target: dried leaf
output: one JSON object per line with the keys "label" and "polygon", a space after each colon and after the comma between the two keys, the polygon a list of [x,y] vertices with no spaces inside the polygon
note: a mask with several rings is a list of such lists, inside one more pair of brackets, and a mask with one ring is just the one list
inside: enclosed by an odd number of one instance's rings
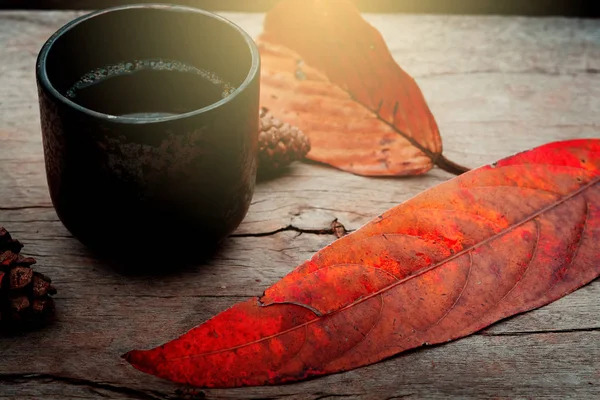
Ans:
{"label": "dried leaf", "polygon": [[265,291],[264,295],[235,305],[177,339],[151,350],[129,352],[124,357],[139,370],[178,382],[205,387],[227,387],[284,383],[360,367],[422,345],[442,343],[471,334],[501,319],[545,305],[588,283],[600,275],[600,140],[574,140],[545,145],[464,174],[428,190],[379,216],[358,230],[335,241]]}
{"label": "dried leaf", "polygon": [[261,57],[261,103],[283,120],[298,127],[309,136],[312,147],[306,158],[332,165],[340,169],[361,175],[411,175],[425,173],[435,165],[454,173],[463,173],[466,169],[447,160],[442,155],[442,143],[437,124],[416,82],[396,63],[379,32],[364,20],[353,4],[347,0],[282,0],[266,16],[263,32],[258,41]]}

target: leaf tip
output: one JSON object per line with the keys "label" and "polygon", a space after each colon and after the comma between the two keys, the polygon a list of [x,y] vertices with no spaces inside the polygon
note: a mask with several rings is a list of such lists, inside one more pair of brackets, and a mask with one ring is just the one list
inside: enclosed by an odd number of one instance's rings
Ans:
{"label": "leaf tip", "polygon": [[143,359],[142,352],[138,350],[131,350],[119,356],[133,366],[137,368],[142,364],[143,364]]}

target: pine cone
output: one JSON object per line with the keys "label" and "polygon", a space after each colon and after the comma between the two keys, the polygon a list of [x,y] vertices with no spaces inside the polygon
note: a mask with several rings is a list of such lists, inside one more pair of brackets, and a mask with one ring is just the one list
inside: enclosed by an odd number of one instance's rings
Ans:
{"label": "pine cone", "polygon": [[309,138],[298,128],[287,123],[281,121],[273,116],[267,108],[263,107],[260,110],[260,131],[258,140],[259,146],[259,171],[276,170],[288,165],[292,162],[303,159],[306,154],[310,151],[310,145]]}
{"label": "pine cone", "polygon": [[18,240],[13,239],[8,231],[0,226],[0,331],[13,331],[21,328],[36,327],[43,325],[54,315],[54,303],[50,295],[55,294],[56,290],[51,284],[51,280],[42,274],[34,271],[31,267],[36,261],[33,257],[23,257],[20,252],[23,246]]}

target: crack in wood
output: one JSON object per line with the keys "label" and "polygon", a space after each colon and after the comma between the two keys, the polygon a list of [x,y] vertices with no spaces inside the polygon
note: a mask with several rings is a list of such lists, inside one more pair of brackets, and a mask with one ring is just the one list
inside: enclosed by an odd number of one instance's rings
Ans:
{"label": "crack in wood", "polygon": [[[291,224],[281,228],[274,230],[265,232],[251,233],[235,233],[229,236],[232,237],[261,237],[274,235],[283,232],[292,231],[301,234],[331,235],[336,234],[336,231],[339,230],[339,226],[337,225],[326,229],[309,229],[299,228]],[[347,234],[354,230],[346,230]]]}
{"label": "crack in wood", "polygon": [[550,334],[576,333],[587,332],[600,332],[600,325],[599,327],[577,328],[570,329],[542,330],[521,331],[503,332],[493,332],[481,331],[473,334],[480,336],[525,336],[529,335]]}
{"label": "crack in wood", "polygon": [[352,393],[354,394],[320,394],[319,396],[314,398],[313,400],[321,400],[335,398],[340,398],[349,397],[360,396],[363,394],[356,394]]}
{"label": "crack in wood", "polygon": [[0,207],[0,211],[14,211],[19,210],[38,209],[50,209],[54,207],[51,205],[32,205],[30,206],[18,206]]}
{"label": "crack in wood", "polygon": [[[173,394],[169,394],[154,390],[150,390],[146,391],[109,383],[44,373],[17,373],[13,374],[0,374],[0,386],[4,384],[9,385],[16,385],[34,382],[41,384],[59,384],[83,387],[99,397],[107,397],[99,390],[111,392],[119,396],[127,396],[126,399],[147,400],[193,400],[208,399],[207,395],[203,390],[192,388],[183,388],[175,389]],[[247,397],[248,399],[257,400],[275,400],[298,396],[303,398],[315,400],[331,398],[339,398],[359,396],[365,395],[362,393],[339,394],[318,392],[316,393],[279,393],[274,396]],[[412,395],[412,394],[391,397],[390,399],[404,398]]]}
{"label": "crack in wood", "polygon": [[409,393],[409,394],[400,395],[396,395],[391,397],[386,398],[385,400],[391,400],[407,398],[412,396],[416,394],[412,393]]}
{"label": "crack in wood", "polygon": [[[246,300],[249,296],[242,294],[223,294],[201,295],[171,295],[137,294],[111,294],[110,297],[113,298],[134,298],[138,299],[142,298],[165,299],[212,299],[219,298],[232,299],[240,301]],[[63,299],[68,300],[81,299],[86,297],[85,295],[77,296],[63,296],[57,295],[53,298],[58,299]]]}
{"label": "crack in wood", "polygon": [[28,374],[0,374],[0,384],[20,384],[32,381],[43,383],[59,383],[77,386],[82,386],[95,389],[99,389],[128,396],[132,399],[149,400],[183,400],[184,398],[177,396],[168,395],[157,391],[144,391],[123,386],[100,382],[84,379],[60,376],[58,375],[38,373],[32,373]]}

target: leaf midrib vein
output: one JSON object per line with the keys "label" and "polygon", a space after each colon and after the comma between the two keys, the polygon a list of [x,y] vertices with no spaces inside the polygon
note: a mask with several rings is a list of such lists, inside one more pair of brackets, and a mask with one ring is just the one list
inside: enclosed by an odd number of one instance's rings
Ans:
{"label": "leaf midrib vein", "polygon": [[[274,338],[304,327],[320,321],[325,317],[343,312],[353,307],[385,292],[392,289],[397,286],[437,268],[447,263],[472,251],[473,250],[494,240],[517,228],[573,198],[600,182],[600,178],[596,178],[570,194],[563,197],[525,218],[521,221],[510,226],[496,233],[484,240],[460,251],[435,264],[424,268],[379,290],[361,298],[341,308],[320,316],[316,315],[315,318],[286,330],[269,335],[250,342],[244,343],[237,346],[196,354],[187,355],[179,357],[170,358],[166,358],[164,362],[170,362],[184,359],[202,357],[234,350]],[[278,303],[274,303],[263,307],[276,305]]]}

